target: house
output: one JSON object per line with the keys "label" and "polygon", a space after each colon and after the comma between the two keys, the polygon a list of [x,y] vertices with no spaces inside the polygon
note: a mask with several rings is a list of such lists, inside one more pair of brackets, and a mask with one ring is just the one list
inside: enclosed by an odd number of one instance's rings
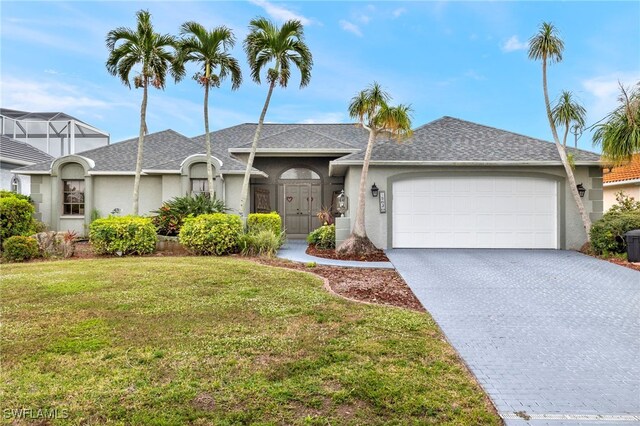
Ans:
{"label": "house", "polygon": [[[541,140],[450,117],[444,117],[417,128],[411,138],[400,143],[393,140],[379,140],[373,151],[367,187],[377,186],[380,194],[367,193],[366,221],[369,237],[380,248],[452,247],[577,249],[587,240],[580,217],[567,185],[564,170],[554,144]],[[342,221],[350,224],[358,192],[361,168],[368,137],[367,131],[353,124],[265,124],[259,142],[250,185],[250,202],[244,213],[278,210],[290,238],[302,237],[319,225],[314,214],[323,206],[336,207],[335,198],[343,189],[351,205]],[[32,176],[32,192],[42,219],[54,229],[83,231],[95,208],[103,215],[117,210],[127,215],[131,210],[137,138],[15,170]],[[207,188],[203,135],[190,139],[169,129],[145,137],[143,173],[141,180],[140,207],[143,214],[158,208],[164,200],[187,193],[212,192],[237,212],[244,171],[256,124],[241,124],[211,133],[215,173],[215,188]],[[575,157],[575,177],[586,189],[584,203],[593,221],[602,215],[602,176],[598,154],[570,148]]]}
{"label": "house", "polygon": [[30,145],[2,135],[0,137],[0,189],[7,190],[26,195],[31,194],[30,180],[30,176],[22,176],[12,172],[13,169],[42,162],[50,162],[54,159],[50,155]]}
{"label": "house", "polygon": [[81,151],[109,144],[109,134],[71,116],[61,112],[29,112],[10,109],[0,108],[0,169],[1,173],[0,188],[26,194],[31,193],[29,176],[12,173],[11,170],[24,166],[46,161],[51,161],[55,158]]}
{"label": "house", "polygon": [[634,198],[636,201],[640,201],[640,154],[635,154],[629,163],[618,167],[614,167],[610,169],[605,169],[603,176],[604,200],[604,212],[610,209],[616,202],[616,194],[622,191],[626,195]]}

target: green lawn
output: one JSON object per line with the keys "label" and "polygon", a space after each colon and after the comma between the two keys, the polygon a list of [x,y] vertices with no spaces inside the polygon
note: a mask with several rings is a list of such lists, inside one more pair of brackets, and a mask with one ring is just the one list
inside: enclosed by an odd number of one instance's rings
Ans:
{"label": "green lawn", "polygon": [[55,409],[69,415],[53,424],[217,424],[224,425],[254,423],[263,424],[500,424],[481,390],[475,385],[428,315],[396,308],[372,306],[345,301],[324,291],[320,280],[303,273],[268,267],[232,258],[166,257],[66,261],[3,265],[0,289],[2,310],[0,407],[4,423],[13,421],[5,409]]}

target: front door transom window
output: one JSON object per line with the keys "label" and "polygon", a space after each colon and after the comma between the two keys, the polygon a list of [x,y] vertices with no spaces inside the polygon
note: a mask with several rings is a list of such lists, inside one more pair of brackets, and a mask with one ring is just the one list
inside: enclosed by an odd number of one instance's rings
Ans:
{"label": "front door transom window", "polygon": [[320,180],[320,176],[317,173],[310,169],[304,168],[292,168],[285,171],[280,177],[280,179],[287,180]]}

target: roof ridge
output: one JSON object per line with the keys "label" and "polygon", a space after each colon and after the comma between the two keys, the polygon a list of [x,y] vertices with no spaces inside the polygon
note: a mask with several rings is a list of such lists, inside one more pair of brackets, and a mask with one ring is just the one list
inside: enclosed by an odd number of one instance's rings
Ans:
{"label": "roof ridge", "polygon": [[361,149],[348,143],[338,139],[326,134],[318,132],[314,130],[308,129],[302,129],[307,131],[324,137],[328,139],[333,140],[341,144],[351,148],[359,149]]}

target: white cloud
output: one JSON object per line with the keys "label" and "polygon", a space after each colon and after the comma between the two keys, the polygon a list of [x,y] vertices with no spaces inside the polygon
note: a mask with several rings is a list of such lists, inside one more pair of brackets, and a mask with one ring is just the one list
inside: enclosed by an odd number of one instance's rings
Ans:
{"label": "white cloud", "polygon": [[407,12],[406,8],[402,7],[395,9],[392,13],[392,14],[394,18],[398,18],[399,17]]}
{"label": "white cloud", "polygon": [[514,35],[508,39],[501,47],[501,49],[505,52],[512,52],[514,51],[527,49],[528,45],[526,42],[520,41],[517,35]]}
{"label": "white cloud", "polygon": [[363,35],[359,27],[355,24],[351,22],[344,20],[340,20],[339,23],[342,29],[348,32],[350,32],[354,34],[359,37],[362,37]]}
{"label": "white cloud", "polygon": [[618,99],[620,94],[619,81],[626,87],[630,87],[640,81],[640,73],[636,72],[620,72],[611,74],[598,76],[583,80],[581,83],[587,94],[587,103],[586,107],[588,116],[586,121],[592,124],[600,120],[609,114],[619,104]]}
{"label": "white cloud", "polygon": [[298,20],[304,25],[310,25],[312,22],[312,20],[302,15],[296,13],[282,6],[271,3],[265,0],[251,0],[252,3],[262,8],[266,11],[269,16],[276,20],[281,21],[294,20]]}
{"label": "white cloud", "polygon": [[319,113],[311,117],[302,120],[300,123],[305,124],[340,123],[345,121],[346,115],[340,112],[328,112],[324,113]]}
{"label": "white cloud", "polygon": [[365,15],[360,15],[358,19],[359,21],[365,24],[368,24],[370,22],[371,18],[369,16]]}
{"label": "white cloud", "polygon": [[477,81],[481,81],[486,80],[486,77],[484,75],[480,74],[476,71],[472,69],[470,69],[464,73],[464,76]]}

